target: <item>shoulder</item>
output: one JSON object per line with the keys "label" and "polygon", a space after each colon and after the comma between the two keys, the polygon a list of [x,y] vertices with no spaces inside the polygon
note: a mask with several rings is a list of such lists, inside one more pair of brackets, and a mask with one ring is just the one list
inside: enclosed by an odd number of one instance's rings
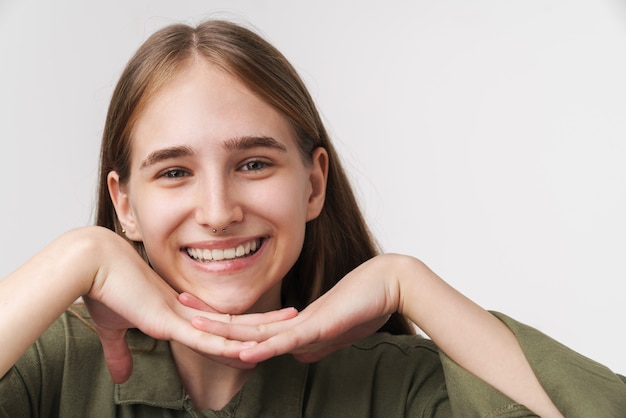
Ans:
{"label": "shoulder", "polygon": [[441,364],[439,354],[439,348],[430,340],[418,335],[391,335],[387,333],[376,333],[364,339],[337,353],[337,359],[328,359],[331,360],[340,361],[347,366],[359,367],[364,364],[370,367],[395,367],[402,368],[406,373],[412,370],[416,372],[425,369],[441,369]]}
{"label": "shoulder", "polygon": [[[19,380],[12,383],[24,387],[25,391],[31,394],[36,394],[45,389],[45,393],[49,396],[62,395],[61,391],[70,393],[75,390],[79,393],[94,385],[94,381],[108,387],[113,385],[105,362],[101,344],[97,333],[88,311],[83,304],[75,304],[62,314],[35,342],[23,355],[14,366],[11,375]],[[139,332],[130,332],[128,338],[132,346],[152,346],[154,340]]]}
{"label": "shoulder", "polygon": [[309,374],[309,407],[322,408],[315,403],[324,403],[323,408],[332,408],[331,400],[335,399],[340,404],[352,400],[350,406],[353,410],[361,408],[364,416],[434,416],[437,410],[447,410],[448,406],[445,378],[437,347],[433,342],[420,336],[402,335],[398,336],[385,333],[377,333],[339,351],[311,366]]}
{"label": "shoulder", "polygon": [[428,387],[435,390],[445,385],[445,381],[439,348],[430,340],[418,335],[392,335],[385,333],[376,333],[354,344],[347,349],[339,353],[336,360],[342,364],[341,368],[346,368],[351,372],[369,373],[375,380],[376,386],[387,386],[391,384],[410,393],[418,387],[423,389]]}
{"label": "shoulder", "polygon": [[423,355],[428,356],[432,354],[438,355],[439,351],[434,342],[420,335],[394,335],[380,332],[370,336],[353,344],[351,348],[355,350],[391,352],[396,354],[400,354],[407,356]]}
{"label": "shoulder", "polygon": [[1,406],[7,411],[19,411],[28,415],[36,414],[45,415],[49,412],[58,410],[60,400],[78,388],[78,394],[93,386],[88,380],[101,373],[102,365],[99,361],[102,357],[99,339],[90,322],[85,309],[80,306],[69,310],[59,317],[22,356],[14,366],[0,382]]}
{"label": "shoulder", "polygon": [[16,367],[25,373],[34,373],[33,367],[37,367],[41,373],[50,376],[57,376],[61,375],[69,362],[77,361],[77,357],[90,358],[92,362],[96,353],[101,352],[99,340],[87,311],[83,305],[77,305],[72,307],[59,317],[38,339],[17,363]]}

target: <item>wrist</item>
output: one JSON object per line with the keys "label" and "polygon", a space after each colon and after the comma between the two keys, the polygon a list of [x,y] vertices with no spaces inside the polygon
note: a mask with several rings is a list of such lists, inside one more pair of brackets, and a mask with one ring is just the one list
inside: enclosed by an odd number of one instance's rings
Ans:
{"label": "wrist", "polygon": [[405,316],[415,322],[416,320],[414,310],[415,305],[420,303],[420,298],[423,293],[418,290],[423,286],[422,282],[426,280],[430,276],[436,277],[432,271],[421,261],[414,257],[406,255],[391,253],[386,253],[375,258],[381,272],[379,276],[384,278],[384,283],[389,300],[394,304],[389,313],[396,312]]}
{"label": "wrist", "polygon": [[75,289],[79,296],[83,296],[89,293],[98,277],[106,264],[105,257],[112,253],[108,243],[116,239],[121,239],[117,234],[105,228],[96,226],[90,226],[72,230],[64,234],[60,240],[68,242],[64,246],[64,258],[62,262],[67,266],[63,268],[63,271],[73,272],[69,275],[73,278],[71,285]]}
{"label": "wrist", "polygon": [[424,286],[424,282],[437,276],[421,261],[415,257],[402,255],[395,255],[391,261],[393,264],[395,273],[392,277],[394,286],[396,287],[398,296],[398,305],[397,312],[408,318],[416,324],[419,319],[417,316],[416,306],[422,303],[420,299],[425,295],[421,290]]}

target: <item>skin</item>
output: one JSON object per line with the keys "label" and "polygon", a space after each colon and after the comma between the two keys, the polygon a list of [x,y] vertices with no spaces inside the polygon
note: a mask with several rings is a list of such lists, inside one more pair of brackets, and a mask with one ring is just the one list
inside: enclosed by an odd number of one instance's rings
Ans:
{"label": "skin", "polygon": [[[109,173],[109,187],[118,215],[130,239],[143,242],[153,269],[177,291],[196,295],[211,311],[233,314],[270,311],[280,308],[280,289],[282,279],[297,259],[303,243],[306,222],[316,217],[323,206],[327,168],[327,153],[321,148],[314,152],[312,163],[305,163],[297,147],[292,129],[284,117],[245,88],[242,84],[206,62],[198,59],[182,71],[151,100],[138,119],[131,136],[133,143],[130,180],[121,185],[116,172]],[[198,408],[225,404],[245,381],[248,373],[197,354],[184,345],[172,343],[173,354],[186,386]],[[186,249],[221,250],[243,246],[252,241],[263,242],[255,254],[246,257],[217,261],[198,261],[191,257]]]}
{"label": "skin", "polygon": [[[177,76],[152,99],[140,116],[131,135],[133,143],[130,181],[122,186],[115,172],[109,174],[109,187],[119,217],[130,239],[143,242],[154,270],[179,292],[185,291],[195,295],[217,311],[227,313],[262,312],[280,308],[280,282],[298,257],[304,239],[305,223],[318,215],[323,206],[328,158],[324,149],[315,150],[312,164],[305,164],[300,155],[290,126],[278,112],[248,91],[243,85],[204,61],[196,61]],[[263,243],[253,256],[231,260],[196,262],[184,249],[228,249],[260,239]],[[163,150],[180,150],[174,155]]]}
{"label": "skin", "polygon": [[[80,295],[84,297],[103,344],[106,360],[114,381],[123,382],[130,376],[132,364],[123,334],[133,326],[156,338],[169,340],[181,378],[197,409],[221,408],[245,382],[255,364],[276,355],[290,353],[303,361],[314,361],[375,331],[396,310],[416,322],[452,360],[543,417],[562,417],[539,384],[512,333],[501,322],[450,287],[419,260],[405,255],[386,254],[373,258],[347,275],[332,289],[301,312],[280,308],[279,283],[297,258],[303,241],[305,223],[318,215],[323,205],[328,161],[324,150],[315,150],[311,164],[302,161],[287,121],[234,79],[201,60],[195,61],[158,92],[140,115],[132,135],[131,177],[123,185],[114,171],[108,175],[109,189],[118,215],[131,240],[143,241],[154,270],[149,267],[122,237],[100,227],[83,228],[64,234],[0,283],[0,335],[11,335],[0,356],[0,374],[4,374],[36,338]],[[190,257],[186,248],[226,249],[261,238],[263,244],[254,255],[236,260],[201,262]],[[241,138],[265,138],[250,142]]]}

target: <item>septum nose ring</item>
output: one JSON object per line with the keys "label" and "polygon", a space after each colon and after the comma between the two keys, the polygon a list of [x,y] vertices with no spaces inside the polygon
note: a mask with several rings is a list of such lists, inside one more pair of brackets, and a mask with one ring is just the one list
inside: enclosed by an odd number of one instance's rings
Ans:
{"label": "septum nose ring", "polygon": [[[227,231],[227,227],[223,227],[221,231],[222,233],[226,233]],[[211,229],[212,233],[214,233],[214,234],[218,232],[218,229],[214,228]]]}

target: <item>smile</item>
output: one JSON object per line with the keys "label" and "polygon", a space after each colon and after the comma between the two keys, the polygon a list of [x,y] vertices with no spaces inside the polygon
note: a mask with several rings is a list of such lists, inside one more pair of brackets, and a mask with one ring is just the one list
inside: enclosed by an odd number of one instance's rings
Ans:
{"label": "smile", "polygon": [[187,254],[193,259],[200,262],[220,261],[246,257],[255,253],[262,243],[262,239],[257,239],[252,241],[251,241],[233,248],[217,249],[211,249],[189,248],[186,249]]}

